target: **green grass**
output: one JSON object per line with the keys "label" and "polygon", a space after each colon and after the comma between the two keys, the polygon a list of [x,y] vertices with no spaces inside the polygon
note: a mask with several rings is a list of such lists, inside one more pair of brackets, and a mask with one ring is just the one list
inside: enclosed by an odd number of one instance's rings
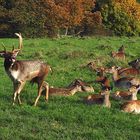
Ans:
{"label": "green grass", "polygon": [[[29,139],[41,140],[45,139],[50,140],[60,139],[65,140],[100,140],[104,139],[117,140],[140,140],[140,115],[127,114],[120,111],[120,102],[111,100],[112,108],[108,109],[100,106],[93,105],[89,106],[82,103],[82,98],[90,94],[88,93],[79,93],[71,97],[56,97],[54,96],[50,97],[48,102],[46,103],[43,96],[40,99],[37,107],[32,106],[37,94],[37,85],[31,86],[28,82],[20,95],[23,102],[23,106],[16,105],[12,107],[12,83],[5,72],[3,65],[3,59],[0,59],[0,129],[0,140],[31,140]],[[96,77],[95,73],[84,67],[88,62],[96,60],[97,66],[110,66],[114,65],[123,66],[127,66],[127,62],[140,56],[139,46],[140,42],[140,38],[128,38],[124,37],[120,38],[112,37],[96,37],[92,38],[74,38],[52,39],[24,39],[24,48],[21,54],[16,58],[20,60],[27,59],[41,59],[50,64],[53,69],[53,75],[49,74],[46,80],[49,84],[58,87],[65,87],[72,81],[77,78],[81,78],[85,81],[94,81]],[[110,56],[110,52],[118,49],[123,44],[127,46],[126,50],[127,58],[126,62],[121,62],[113,60]],[[11,50],[13,44],[18,47],[18,39],[0,39],[0,43],[4,43],[7,49]],[[91,86],[95,87],[95,91],[97,94],[100,90],[100,86],[94,82]]]}

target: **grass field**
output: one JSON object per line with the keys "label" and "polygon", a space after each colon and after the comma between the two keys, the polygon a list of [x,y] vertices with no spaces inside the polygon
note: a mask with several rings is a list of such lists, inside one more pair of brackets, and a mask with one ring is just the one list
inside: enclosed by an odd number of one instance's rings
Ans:
{"label": "grass field", "polygon": [[[37,94],[37,85],[31,86],[28,82],[20,95],[23,102],[23,106],[16,105],[12,107],[12,100],[13,94],[12,83],[5,72],[3,65],[3,59],[0,59],[0,129],[0,140],[56,140],[54,139],[63,140],[129,140],[140,140],[140,115],[127,114],[120,111],[121,102],[111,100],[112,105],[111,109],[109,109],[95,105],[88,106],[82,103],[82,98],[90,94],[91,93],[79,93],[71,97],[59,97],[53,96],[49,97],[49,101],[45,102],[44,96],[41,97],[37,107],[32,106]],[[88,62],[96,60],[98,66],[110,66],[114,65],[123,66],[127,66],[127,62],[140,56],[140,38],[128,38],[124,37],[120,38],[114,37],[94,37],[92,38],[74,38],[52,39],[24,39],[24,48],[21,54],[16,58],[20,60],[41,59],[50,64],[53,69],[53,75],[49,74],[46,80],[49,84],[58,87],[65,87],[72,81],[77,78],[81,78],[85,81],[94,81],[96,77],[95,73],[84,67]],[[122,44],[127,46],[126,50],[127,58],[126,62],[121,62],[114,60],[110,57],[110,52],[119,48]],[[0,39],[0,44],[3,42],[9,51],[14,43],[18,47],[18,39]],[[96,83],[91,84],[95,89],[95,93],[100,92],[100,85]],[[0,50],[3,50],[2,46]],[[111,79],[111,75],[108,75]],[[117,89],[113,89],[113,92]]]}

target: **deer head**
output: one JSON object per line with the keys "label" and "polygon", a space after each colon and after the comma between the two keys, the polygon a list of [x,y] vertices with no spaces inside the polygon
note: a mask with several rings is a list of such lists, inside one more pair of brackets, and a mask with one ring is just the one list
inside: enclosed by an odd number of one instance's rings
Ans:
{"label": "deer head", "polygon": [[10,61],[11,62],[15,62],[16,58],[16,57],[20,51],[21,50],[22,42],[22,38],[21,34],[15,33],[19,38],[19,43],[20,41],[19,45],[20,43],[19,48],[20,49],[15,49],[13,45],[13,49],[11,51],[7,51],[4,45],[3,44],[4,50],[2,51],[0,51],[0,57],[4,57],[3,58]]}

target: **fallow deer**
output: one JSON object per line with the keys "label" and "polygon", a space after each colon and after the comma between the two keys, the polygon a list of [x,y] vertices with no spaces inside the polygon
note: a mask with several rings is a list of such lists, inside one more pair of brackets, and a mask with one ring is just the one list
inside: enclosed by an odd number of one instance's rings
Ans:
{"label": "fallow deer", "polygon": [[125,69],[120,72],[119,73],[120,76],[130,76],[131,75],[136,76],[140,74],[140,71],[138,69],[134,68],[129,68]]}
{"label": "fallow deer", "polygon": [[113,77],[114,85],[119,88],[129,88],[133,85],[139,85],[140,83],[140,79],[132,77],[124,77],[120,78],[118,74],[118,71],[114,65],[111,70],[112,74],[113,72]]}
{"label": "fallow deer", "polygon": [[139,88],[139,87],[133,87],[132,91],[131,91],[134,95],[134,100],[126,102],[121,106],[121,110],[124,112],[138,114],[140,113],[140,100],[137,100],[137,95],[136,97],[137,93],[137,92]]}
{"label": "fallow deer", "polygon": [[140,69],[140,58],[136,58],[138,59],[132,61],[127,64],[133,67],[133,68]]}
{"label": "fallow deer", "polygon": [[140,88],[139,89],[140,86],[138,85],[139,86],[134,86],[130,87],[128,91],[116,91],[113,95],[112,93],[112,98],[116,100],[137,100],[137,92],[138,92]]}
{"label": "fallow deer", "polygon": [[120,60],[125,60],[125,55],[124,46],[122,45],[118,50],[118,52],[113,52],[111,53],[112,57]]}
{"label": "fallow deer", "polygon": [[27,81],[31,81],[33,84],[34,82],[38,84],[38,95],[34,103],[34,106],[36,106],[39,99],[41,95],[42,88],[45,84],[46,90],[46,100],[48,100],[48,87],[45,81],[44,80],[45,76],[49,73],[50,69],[51,69],[49,65],[41,61],[37,60],[16,60],[16,58],[18,54],[22,47],[22,38],[21,34],[16,33],[16,34],[19,38],[19,49],[14,49],[11,51],[6,51],[6,47],[4,50],[5,51],[0,51],[0,57],[3,57],[4,59],[4,67],[6,72],[12,81],[13,83],[14,92],[13,105],[15,104],[16,100],[17,96],[18,97],[18,101],[20,105],[21,104],[20,95],[21,91],[23,88],[26,82]]}
{"label": "fallow deer", "polygon": [[95,64],[95,62],[91,62],[87,64],[87,67],[92,71],[96,71],[97,67]]}
{"label": "fallow deer", "polygon": [[124,112],[130,113],[139,114],[140,112],[140,100],[133,100],[135,101],[130,101],[126,102],[121,106],[121,110]]}
{"label": "fallow deer", "polygon": [[125,60],[125,53],[123,52],[112,52],[111,55],[112,57],[118,60]]}
{"label": "fallow deer", "polygon": [[103,90],[104,87],[107,87],[111,89],[113,87],[111,87],[109,79],[104,75],[104,69],[101,69],[97,74],[98,77],[96,78],[96,82],[101,84]]}
{"label": "fallow deer", "polygon": [[106,88],[99,94],[95,94],[87,96],[84,100],[85,103],[90,104],[99,104],[109,108],[111,107],[111,104],[109,98],[110,94],[110,90],[108,87]]}
{"label": "fallow deer", "polygon": [[76,79],[71,83],[70,84],[67,88],[70,88],[71,90],[71,88],[76,86],[77,85],[81,86],[81,92],[94,92],[94,88],[92,86],[85,82],[80,79]]}
{"label": "fallow deer", "polygon": [[71,96],[75,94],[77,92],[81,92],[81,86],[77,85],[76,86],[68,89],[66,88],[61,88],[49,87],[49,96],[54,95],[60,96],[58,95],[63,96]]}

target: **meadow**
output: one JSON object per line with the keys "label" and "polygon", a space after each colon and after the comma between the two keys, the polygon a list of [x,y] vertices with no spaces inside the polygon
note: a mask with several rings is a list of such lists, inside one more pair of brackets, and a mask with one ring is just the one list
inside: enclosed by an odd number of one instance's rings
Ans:
{"label": "meadow", "polygon": [[[45,101],[44,96],[41,97],[38,103],[37,107],[32,106],[37,95],[37,86],[35,85],[31,86],[28,81],[21,94],[21,98],[23,103],[21,106],[17,104],[12,107],[13,90],[11,81],[4,70],[2,57],[0,60],[0,140],[57,140],[55,139],[64,140],[129,140],[140,140],[140,115],[129,114],[121,112],[120,109],[121,102],[111,100],[112,105],[111,109],[106,108],[96,105],[87,105],[82,102],[82,99],[88,95],[93,93],[78,93],[71,97],[55,96],[50,96],[48,102]],[[49,74],[46,80],[49,84],[55,87],[67,87],[74,79],[79,78],[87,82],[92,81],[91,85],[95,88],[95,93],[100,92],[100,85],[94,82],[96,78],[96,73],[92,71],[87,67],[85,67],[90,61],[96,61],[97,66],[104,66],[109,67],[113,65],[122,66],[127,67],[129,61],[136,59],[140,56],[140,50],[139,46],[140,42],[140,38],[114,37],[98,37],[76,38],[49,39],[46,38],[42,39],[23,39],[24,46],[22,53],[17,56],[17,60],[29,60],[40,59],[50,64],[53,70],[53,74]],[[122,62],[112,59],[110,56],[111,51],[115,51],[122,45],[126,45],[126,61]],[[18,39],[0,39],[0,44],[4,43],[8,51],[11,50],[13,45],[18,46]],[[112,75],[108,74],[109,79],[112,80]],[[0,50],[3,50],[2,44]],[[112,93],[116,90],[114,87]]]}

